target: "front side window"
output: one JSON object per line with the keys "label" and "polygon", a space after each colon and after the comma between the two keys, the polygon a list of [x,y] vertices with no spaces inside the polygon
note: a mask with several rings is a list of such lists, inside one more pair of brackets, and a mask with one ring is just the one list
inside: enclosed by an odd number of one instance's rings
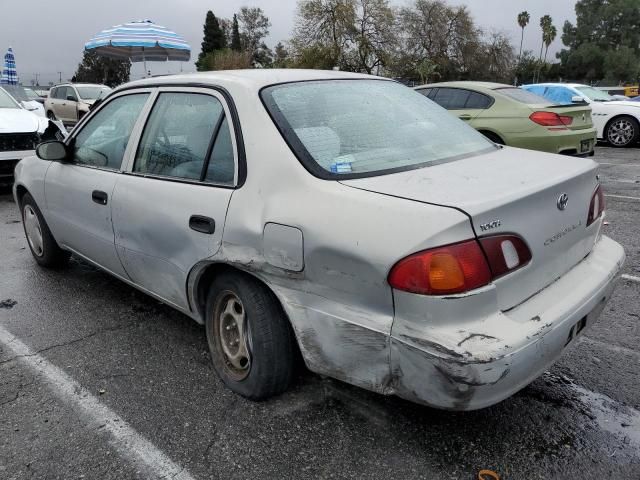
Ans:
{"label": "front side window", "polygon": [[112,100],[97,112],[82,129],[72,142],[74,153],[74,163],[117,170],[121,167],[122,160],[133,128],[148,98],[149,93],[141,93],[121,96]]}
{"label": "front side window", "polygon": [[[229,183],[233,182],[234,168],[233,153],[224,160],[224,153],[217,148],[218,138],[224,137],[224,130],[229,131],[225,121],[223,106],[219,100],[211,95],[196,93],[178,93],[166,92],[160,94],[154,106],[142,136],[136,157],[133,172],[199,181],[208,180],[214,182]],[[227,182],[221,181],[226,178],[224,163],[231,169],[231,179]],[[217,168],[220,162],[221,168]]]}
{"label": "front side window", "polygon": [[292,83],[270,86],[261,92],[264,103],[285,139],[308,170],[322,178],[347,178],[376,175],[426,166],[490,151],[497,148],[478,132],[444,110],[420,93],[392,81],[380,80],[335,80]]}

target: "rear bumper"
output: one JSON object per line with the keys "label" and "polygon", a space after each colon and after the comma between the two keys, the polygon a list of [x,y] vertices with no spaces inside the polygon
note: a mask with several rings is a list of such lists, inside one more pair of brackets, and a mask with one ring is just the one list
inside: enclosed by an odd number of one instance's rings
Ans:
{"label": "rear bumper", "polygon": [[[410,400],[441,408],[456,410],[472,410],[487,407],[509,397],[535,379],[557,360],[567,346],[594,323],[612,294],[625,257],[622,247],[608,237],[602,237],[588,256],[560,279],[515,308],[505,312],[483,315],[481,303],[476,304],[480,314],[473,318],[473,300],[462,307],[452,305],[460,299],[441,299],[449,302],[445,311],[453,313],[453,319],[434,325],[428,311],[423,320],[423,329],[416,329],[416,317],[401,313],[396,315],[391,337],[391,358],[395,394]],[[399,303],[406,303],[407,298],[399,298]]]}
{"label": "rear bumper", "polygon": [[[580,156],[588,156],[593,154],[596,142],[596,129],[594,128],[579,130],[572,130],[550,131],[543,127],[539,127],[530,132],[509,139],[507,143],[510,146],[552,153]],[[581,145],[583,141],[590,141],[589,148],[586,152],[581,150]]]}

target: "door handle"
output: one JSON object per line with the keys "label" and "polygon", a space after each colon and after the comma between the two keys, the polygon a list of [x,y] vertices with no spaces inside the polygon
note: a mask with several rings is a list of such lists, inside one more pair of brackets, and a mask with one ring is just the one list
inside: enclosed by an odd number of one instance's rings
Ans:
{"label": "door handle", "polygon": [[193,230],[202,233],[209,234],[213,234],[215,231],[215,223],[214,219],[205,216],[197,215],[192,215],[189,220],[189,227]]}
{"label": "door handle", "polygon": [[92,193],[92,200],[96,203],[97,203],[101,205],[107,205],[108,200],[108,196],[106,192],[100,191],[95,189]]}
{"label": "door handle", "polygon": [[459,115],[459,118],[466,121],[467,120],[471,120],[472,118],[472,116],[468,114],[461,114],[463,115]]}

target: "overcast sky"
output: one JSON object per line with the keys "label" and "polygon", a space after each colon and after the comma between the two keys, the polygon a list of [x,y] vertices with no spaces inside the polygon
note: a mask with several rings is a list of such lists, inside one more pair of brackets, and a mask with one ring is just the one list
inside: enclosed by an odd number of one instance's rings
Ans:
{"label": "overcast sky", "polygon": [[[82,56],[83,44],[101,30],[128,21],[148,18],[183,35],[192,46],[192,60],[197,59],[202,39],[202,27],[207,9],[212,9],[217,16],[230,17],[244,5],[261,7],[272,22],[271,33],[266,43],[271,46],[290,37],[294,22],[296,0],[225,0],[48,0],[38,1],[0,0],[1,21],[0,26],[0,53],[13,46],[19,75],[24,84],[29,84],[36,73],[40,74],[40,84],[59,80],[60,72],[64,81],[70,78]],[[540,39],[539,18],[545,14],[551,15],[560,34],[564,20],[575,21],[574,0],[446,0],[453,5],[467,5],[478,25],[487,30],[500,30],[510,35],[515,46],[519,47],[520,33],[516,18],[519,11],[526,10],[531,14],[531,23],[525,31],[525,49],[539,51]],[[154,74],[180,71],[180,62],[148,63]],[[140,64],[134,64],[131,78],[139,78],[144,72]],[[560,35],[550,49],[550,56],[562,47]],[[389,0],[396,6],[408,4],[412,0]],[[195,70],[191,61],[181,66],[185,71]]]}

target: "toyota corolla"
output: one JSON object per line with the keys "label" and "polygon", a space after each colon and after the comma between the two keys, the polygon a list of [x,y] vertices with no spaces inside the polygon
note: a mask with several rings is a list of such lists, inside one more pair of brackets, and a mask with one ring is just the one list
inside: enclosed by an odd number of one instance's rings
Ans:
{"label": "toyota corolla", "polygon": [[60,267],[74,254],[204,324],[215,370],[230,389],[251,399],[263,399],[284,391],[291,382],[298,351],[309,369],[382,394],[391,394],[436,407],[461,410],[482,408],[505,399],[535,379],[595,322],[612,292],[624,260],[623,248],[601,233],[605,201],[594,162],[496,145],[424,96],[391,80],[357,74],[296,70],[255,70],[185,75],[141,80],[120,87],[84,118],[65,141],[40,144],[36,155],[18,163],[14,188],[31,254],[42,267]]}

